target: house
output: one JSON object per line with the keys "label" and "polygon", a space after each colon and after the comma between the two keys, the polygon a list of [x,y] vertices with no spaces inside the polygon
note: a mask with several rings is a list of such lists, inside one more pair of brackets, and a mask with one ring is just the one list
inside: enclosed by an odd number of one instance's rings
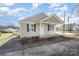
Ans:
{"label": "house", "polygon": [[65,24],[65,29],[63,29],[63,25],[60,26],[59,29],[69,31],[78,31],[79,29],[79,25],[74,23],[72,24]]}
{"label": "house", "polygon": [[77,23],[73,28],[74,31],[79,31],[79,25]]}
{"label": "house", "polygon": [[7,28],[2,31],[4,32],[16,32],[18,30],[16,29],[11,28]]}
{"label": "house", "polygon": [[41,13],[37,13],[37,14],[23,19],[19,21],[20,25],[20,36],[21,38],[24,37],[39,36],[48,35],[54,35],[55,31],[55,25],[60,24],[64,23],[63,22],[58,16],[54,14],[54,15],[47,16],[49,15],[47,15],[43,12],[39,12]]}
{"label": "house", "polygon": [[0,25],[0,32],[2,32],[6,27],[2,25]]}
{"label": "house", "polygon": [[[66,25],[62,25],[58,28],[62,30],[68,31],[72,30],[75,25],[73,24],[64,24]],[[63,28],[64,27],[66,28]]]}

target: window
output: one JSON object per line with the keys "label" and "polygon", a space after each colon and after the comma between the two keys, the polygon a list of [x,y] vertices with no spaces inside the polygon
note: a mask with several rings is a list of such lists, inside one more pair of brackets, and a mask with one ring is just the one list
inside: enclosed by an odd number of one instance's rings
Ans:
{"label": "window", "polygon": [[36,24],[34,24],[34,32],[36,32]]}
{"label": "window", "polygon": [[27,32],[36,32],[36,24],[27,24]]}
{"label": "window", "polygon": [[51,25],[48,24],[48,31],[52,30],[51,29]]}
{"label": "window", "polygon": [[29,24],[27,24],[27,32],[29,32]]}

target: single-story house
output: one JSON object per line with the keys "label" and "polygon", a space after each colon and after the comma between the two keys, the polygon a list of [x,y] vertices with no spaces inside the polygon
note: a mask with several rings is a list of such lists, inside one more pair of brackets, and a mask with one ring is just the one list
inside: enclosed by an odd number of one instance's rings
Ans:
{"label": "single-story house", "polygon": [[55,25],[60,24],[64,23],[63,22],[58,16],[54,14],[54,15],[47,16],[49,15],[47,15],[43,12],[39,12],[41,13],[37,13],[37,14],[23,19],[19,21],[20,25],[20,35],[21,39],[23,37],[28,37],[37,36],[41,36],[49,34],[52,35],[52,34],[55,35],[53,34],[55,31]]}
{"label": "single-story house", "polygon": [[77,23],[73,28],[74,31],[79,31],[79,25]]}
{"label": "single-story house", "polygon": [[74,24],[65,24],[65,29],[63,29],[63,25],[60,26],[59,29],[69,31],[79,31],[79,24],[72,23]]}
{"label": "single-story house", "polygon": [[16,32],[18,30],[16,29],[11,28],[7,28],[2,31],[4,32]]}

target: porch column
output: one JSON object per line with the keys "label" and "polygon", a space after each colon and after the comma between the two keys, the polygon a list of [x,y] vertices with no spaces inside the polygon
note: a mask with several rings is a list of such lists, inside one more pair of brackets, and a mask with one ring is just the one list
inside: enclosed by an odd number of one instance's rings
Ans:
{"label": "porch column", "polygon": [[42,33],[42,23],[40,23],[40,36]]}

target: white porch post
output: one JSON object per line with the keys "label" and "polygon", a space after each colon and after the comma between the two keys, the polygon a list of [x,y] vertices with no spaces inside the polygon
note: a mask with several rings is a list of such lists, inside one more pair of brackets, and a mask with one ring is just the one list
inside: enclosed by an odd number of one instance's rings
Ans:
{"label": "white porch post", "polygon": [[42,23],[40,21],[40,36],[41,36],[43,31],[42,27]]}

